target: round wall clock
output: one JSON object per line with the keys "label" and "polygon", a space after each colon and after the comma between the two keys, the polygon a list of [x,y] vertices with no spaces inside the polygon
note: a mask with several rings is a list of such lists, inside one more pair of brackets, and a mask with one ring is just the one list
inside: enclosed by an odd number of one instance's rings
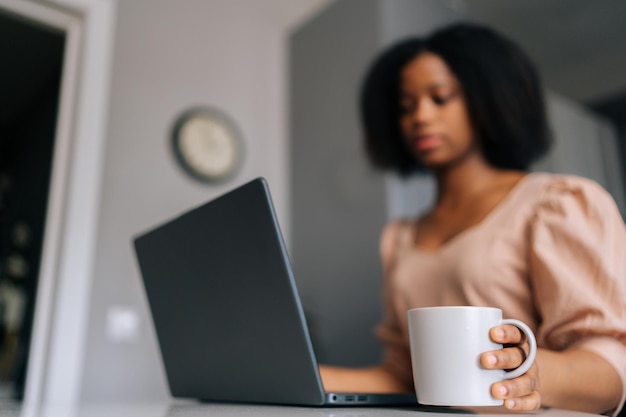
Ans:
{"label": "round wall clock", "polygon": [[186,173],[196,180],[207,183],[221,182],[231,178],[240,168],[243,158],[243,141],[236,126],[232,120],[223,113],[213,108],[203,107],[190,109],[178,117],[174,126],[172,138],[173,149],[177,160]]}

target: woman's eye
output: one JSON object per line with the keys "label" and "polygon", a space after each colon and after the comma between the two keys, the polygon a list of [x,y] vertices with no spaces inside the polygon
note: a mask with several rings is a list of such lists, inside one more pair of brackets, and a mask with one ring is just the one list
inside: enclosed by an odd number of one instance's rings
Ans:
{"label": "woman's eye", "polygon": [[455,91],[444,91],[437,93],[433,93],[432,97],[432,101],[437,105],[443,105],[449,102],[457,96],[457,92]]}
{"label": "woman's eye", "polygon": [[442,105],[445,104],[450,101],[453,97],[453,95],[447,95],[443,96],[436,96],[432,98],[433,102],[438,105]]}
{"label": "woman's eye", "polygon": [[400,103],[399,107],[401,115],[402,114],[408,114],[412,112],[414,108],[414,106],[410,103]]}

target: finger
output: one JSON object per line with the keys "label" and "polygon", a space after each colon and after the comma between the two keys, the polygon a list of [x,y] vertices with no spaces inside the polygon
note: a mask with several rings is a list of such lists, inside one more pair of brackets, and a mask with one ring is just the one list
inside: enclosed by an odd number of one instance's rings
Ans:
{"label": "finger", "polygon": [[517,378],[501,381],[493,384],[491,388],[491,392],[494,397],[500,399],[511,399],[525,397],[538,390],[538,380],[535,366],[529,372]]}
{"label": "finger", "polygon": [[521,344],[526,341],[526,337],[523,332],[515,326],[511,325],[505,325],[501,326],[497,326],[490,329],[490,337],[494,342],[502,344]]}
{"label": "finger", "polygon": [[511,410],[523,411],[536,410],[541,407],[541,399],[540,394],[536,391],[526,396],[514,398],[504,400],[504,407]]}
{"label": "finger", "polygon": [[508,370],[517,368],[523,363],[526,357],[526,353],[521,346],[513,346],[494,351],[489,351],[481,354],[480,359],[481,366],[487,369],[503,369]]}

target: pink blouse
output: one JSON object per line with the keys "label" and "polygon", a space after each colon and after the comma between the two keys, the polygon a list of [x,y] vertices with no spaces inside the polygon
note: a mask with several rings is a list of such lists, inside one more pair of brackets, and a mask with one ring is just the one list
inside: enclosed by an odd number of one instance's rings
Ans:
{"label": "pink blouse", "polygon": [[619,374],[624,388],[620,409],[626,397],[626,227],[613,199],[605,190],[593,181],[576,176],[533,173],[524,177],[501,203],[480,223],[462,232],[437,250],[421,250],[412,245],[411,227],[407,222],[393,221],[384,230],[381,239],[381,251],[385,273],[384,293],[385,299],[384,319],[375,331],[385,345],[384,363],[408,384],[412,384],[412,378],[406,313],[409,308],[443,305],[463,305],[494,306],[502,309],[505,318],[516,318],[528,324],[535,332],[539,347],[559,351],[575,346],[593,351],[609,362]]}

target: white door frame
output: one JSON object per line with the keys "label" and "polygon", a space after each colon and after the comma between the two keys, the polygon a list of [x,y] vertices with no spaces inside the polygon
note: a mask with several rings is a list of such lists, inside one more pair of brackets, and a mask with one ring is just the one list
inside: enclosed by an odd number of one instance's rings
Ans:
{"label": "white door frame", "polygon": [[73,404],[79,402],[88,317],[88,309],[95,251],[108,103],[116,0],[0,0],[0,9],[46,26],[64,31],[66,35],[59,107],[42,254],[30,348],[24,400],[26,404],[54,403]]}

